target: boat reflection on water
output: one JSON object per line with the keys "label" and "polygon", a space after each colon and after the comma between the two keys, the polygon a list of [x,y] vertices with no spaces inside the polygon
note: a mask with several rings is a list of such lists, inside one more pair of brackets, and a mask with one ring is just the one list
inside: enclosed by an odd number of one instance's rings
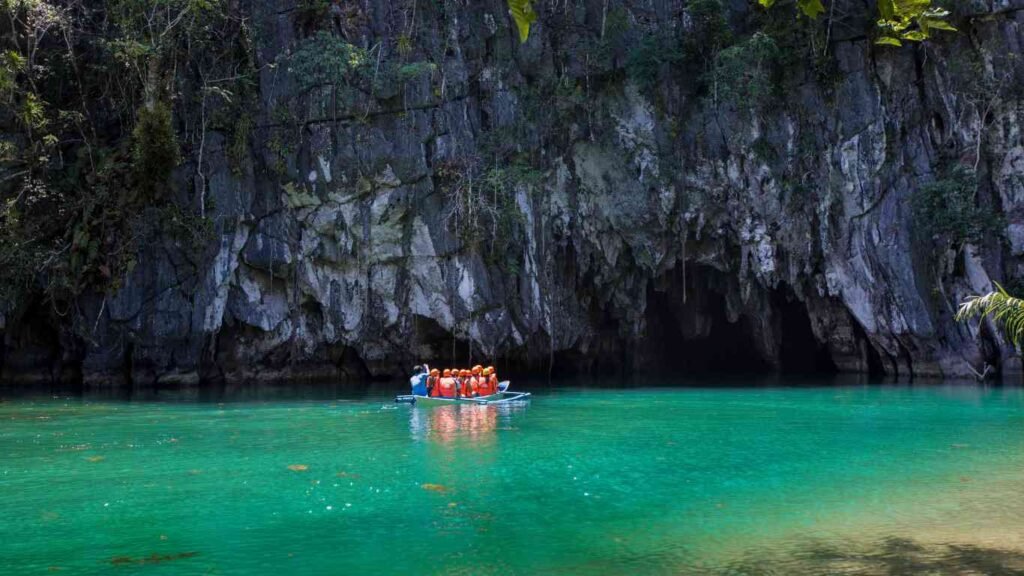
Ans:
{"label": "boat reflection on water", "polygon": [[515,414],[525,412],[528,404],[516,404],[490,405],[460,404],[427,408],[413,408],[410,412],[410,432],[415,440],[428,441],[443,444],[452,444],[460,441],[475,446],[484,446],[492,444],[498,430],[511,428],[510,420]]}

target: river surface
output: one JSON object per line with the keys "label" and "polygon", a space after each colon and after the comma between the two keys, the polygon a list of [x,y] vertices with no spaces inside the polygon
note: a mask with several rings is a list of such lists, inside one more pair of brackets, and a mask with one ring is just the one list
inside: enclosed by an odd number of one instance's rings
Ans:
{"label": "river surface", "polygon": [[534,387],[530,404],[425,408],[393,404],[388,389],[354,396],[319,388],[154,393],[142,399],[102,399],[91,396],[0,394],[0,573],[5,574],[862,574],[1024,574],[1024,389],[970,384],[910,385],[757,386],[741,383],[727,387]]}

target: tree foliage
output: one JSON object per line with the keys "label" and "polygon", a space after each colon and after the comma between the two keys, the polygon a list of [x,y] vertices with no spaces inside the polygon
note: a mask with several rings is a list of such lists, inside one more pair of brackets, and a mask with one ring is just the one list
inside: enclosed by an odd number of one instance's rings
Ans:
{"label": "tree foliage", "polygon": [[714,58],[710,84],[714,102],[726,101],[748,110],[755,110],[765,107],[770,101],[773,88],[771,80],[772,69],[779,56],[779,49],[772,38],[763,33],[758,32],[742,42],[721,50]]}
{"label": "tree foliage", "polygon": [[186,196],[178,207],[166,190],[182,156],[181,149],[202,149],[209,105],[235,100],[247,71],[240,64],[238,39],[246,37],[236,4],[223,0],[0,0],[0,213],[0,304],[10,308],[22,294],[40,294],[57,309],[67,308],[83,290],[114,289],[132,265],[139,246],[157,230],[171,231],[167,238],[178,238],[172,229],[206,230],[196,212],[202,213]]}
{"label": "tree foliage", "polygon": [[974,173],[961,166],[957,166],[947,172],[942,178],[921,187],[912,197],[914,220],[924,234],[936,241],[958,246],[968,242],[980,242],[988,233],[1001,228],[997,215],[990,209],[977,204],[977,179]]}
{"label": "tree foliage", "polygon": [[[948,23],[949,11],[937,5],[935,0],[877,0],[878,18],[877,22],[878,36],[875,43],[882,45],[901,46],[904,41],[919,42],[928,39],[934,30],[956,31],[955,27]],[[507,0],[509,11],[517,27],[520,41],[525,43],[528,38],[531,26],[538,19],[530,0]],[[797,15],[812,19],[816,19],[826,12],[826,6],[822,0],[794,0]],[[763,8],[772,8],[779,0],[756,0]]]}
{"label": "tree foliage", "polygon": [[532,6],[531,0],[507,0],[510,13],[517,27],[519,38],[521,43],[525,43],[528,39],[531,26],[536,20],[537,16]]}
{"label": "tree foliage", "polygon": [[1002,330],[1007,339],[1018,349],[1024,339],[1024,300],[1012,296],[1000,285],[996,282],[996,290],[984,295],[968,297],[960,306],[955,317],[957,321],[965,322],[978,317],[987,317],[996,323]]}
{"label": "tree foliage", "polygon": [[352,79],[354,74],[361,72],[370,62],[366,51],[350,44],[337,36],[325,31],[318,31],[315,35],[301,41],[293,54],[280,56],[278,60],[288,64],[288,70],[298,80],[301,89],[305,90],[322,85],[332,85],[336,86],[348,84]]}
{"label": "tree foliage", "polygon": [[180,153],[177,138],[172,123],[171,110],[165,103],[159,102],[150,107],[142,107],[137,114],[138,119],[132,134],[132,158],[134,175],[141,191],[152,197],[159,187],[167,183],[173,170],[180,161]]}
{"label": "tree foliage", "polygon": [[[957,31],[946,20],[950,12],[936,5],[933,0],[877,0],[878,18],[877,22],[878,34],[876,43],[882,45],[901,46],[904,40],[918,42],[928,39],[934,30]],[[816,19],[827,10],[822,0],[796,0],[797,13],[811,19]],[[776,4],[777,0],[756,0],[762,7],[769,8]]]}
{"label": "tree foliage", "polygon": [[671,34],[664,33],[660,34],[652,34],[642,39],[636,47],[629,52],[625,66],[628,74],[643,91],[652,90],[656,85],[663,68],[679,63],[683,60],[683,53],[677,46],[679,41]]}

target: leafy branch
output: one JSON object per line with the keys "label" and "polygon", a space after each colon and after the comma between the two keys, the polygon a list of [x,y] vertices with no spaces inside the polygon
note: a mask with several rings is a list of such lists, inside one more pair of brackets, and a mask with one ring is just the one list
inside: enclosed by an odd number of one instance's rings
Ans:
{"label": "leafy branch", "polygon": [[[879,18],[876,24],[879,34],[875,42],[880,45],[901,46],[904,41],[920,42],[928,39],[934,30],[957,31],[954,27],[946,21],[950,11],[933,5],[933,0],[877,0]],[[826,10],[822,0],[795,0],[798,14],[815,20]],[[770,8],[776,4],[777,0],[756,0],[763,8]]]}
{"label": "leafy branch", "polygon": [[996,290],[982,296],[970,296],[961,304],[955,317],[956,321],[965,322],[977,317],[985,317],[989,318],[999,325],[1007,338],[1011,341],[1015,348],[1019,349],[1021,341],[1024,340],[1024,300],[1009,295],[1003,287],[996,282]]}
{"label": "leafy branch", "polygon": [[537,17],[530,0],[507,0],[509,11],[517,27],[519,34],[520,42],[525,44],[529,35],[531,25],[536,21]]}
{"label": "leafy branch", "polygon": [[[928,39],[935,30],[954,31],[958,30],[946,21],[950,12],[943,8],[933,5],[934,0],[877,0],[879,18],[876,23],[879,34],[875,42],[880,45],[901,46],[904,41],[920,42]],[[531,25],[537,20],[537,15],[532,6],[531,0],[507,0],[509,11],[517,27],[521,44],[528,40]],[[795,0],[797,14],[813,20],[822,15],[826,10],[823,0]],[[764,8],[772,8],[779,0],[755,0]]]}

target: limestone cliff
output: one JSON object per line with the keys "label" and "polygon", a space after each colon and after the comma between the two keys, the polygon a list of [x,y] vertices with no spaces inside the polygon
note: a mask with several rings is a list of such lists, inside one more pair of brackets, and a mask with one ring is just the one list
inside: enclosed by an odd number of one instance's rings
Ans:
{"label": "limestone cliff", "polygon": [[[212,129],[176,172],[179,203],[204,206],[215,230],[207,247],[188,255],[170,240],[147,247],[118,292],[83,296],[68,329],[31,327],[31,314],[7,323],[4,375],[22,379],[57,364],[91,382],[189,382],[218,378],[396,375],[421,358],[463,364],[487,359],[508,366],[647,369],[674,368],[832,369],[910,375],[964,376],[989,365],[1016,367],[1011,350],[986,330],[979,334],[951,319],[963,296],[1024,277],[1024,10],[1024,0],[980,0],[958,3],[955,21],[961,31],[900,49],[873,45],[868,3],[854,0],[836,2],[837,16],[811,40],[804,30],[767,32],[753,2],[724,2],[728,54],[708,54],[694,1],[538,2],[539,20],[525,45],[518,42],[503,2],[331,2],[311,20],[295,0],[240,2],[251,31],[258,82],[246,120],[253,127],[239,147],[233,134]],[[927,234],[913,200],[923,187],[943,180],[958,165],[974,174],[977,204],[996,213],[999,225],[970,242]],[[362,76],[335,74],[348,65],[331,51],[354,46],[365,58]]]}

